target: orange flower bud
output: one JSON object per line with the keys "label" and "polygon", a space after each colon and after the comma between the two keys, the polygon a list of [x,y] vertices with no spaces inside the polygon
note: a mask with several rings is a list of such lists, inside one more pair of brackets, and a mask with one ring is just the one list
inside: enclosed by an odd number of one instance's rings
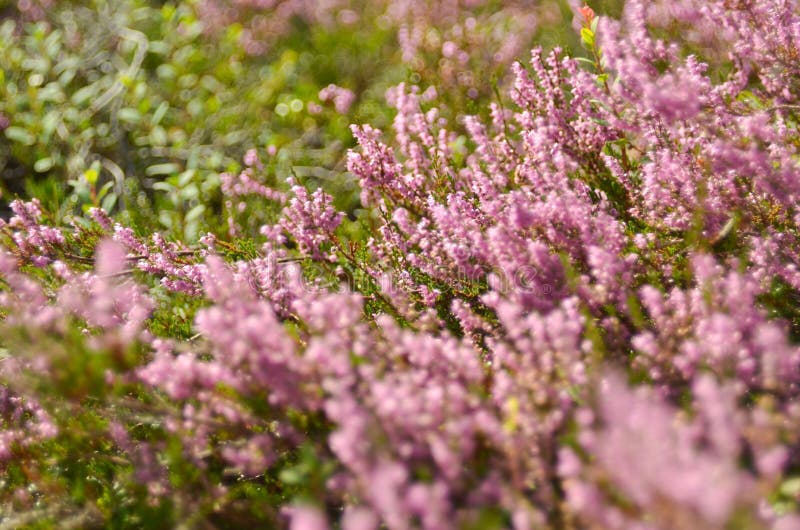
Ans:
{"label": "orange flower bud", "polygon": [[578,9],[584,18],[585,22],[588,26],[592,21],[594,19],[595,13],[592,8],[585,4],[582,8]]}

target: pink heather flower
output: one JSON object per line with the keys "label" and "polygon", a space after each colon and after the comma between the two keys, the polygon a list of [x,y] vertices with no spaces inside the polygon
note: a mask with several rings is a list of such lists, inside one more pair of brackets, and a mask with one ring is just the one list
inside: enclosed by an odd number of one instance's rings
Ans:
{"label": "pink heather flower", "polygon": [[101,208],[91,207],[88,213],[90,217],[104,230],[109,233],[113,231],[113,222],[109,215]]}
{"label": "pink heather flower", "polygon": [[311,194],[302,186],[293,184],[292,189],[294,196],[283,210],[283,214],[279,224],[294,240],[302,253],[310,256],[315,259],[324,259],[332,257],[323,255],[322,244],[330,240],[343,218],[344,214],[335,210],[332,197],[319,188]]}
{"label": "pink heather flower", "polygon": [[319,92],[319,99],[324,102],[333,102],[337,113],[342,114],[347,114],[351,106],[355,100],[355,94],[351,90],[340,87],[334,84],[330,84]]}
{"label": "pink heather flower", "polygon": [[[753,493],[751,479],[737,467],[739,446],[736,440],[736,422],[730,394],[721,389],[709,378],[700,378],[694,387],[697,395],[709,394],[701,402],[700,416],[694,426],[674,419],[675,412],[643,389],[629,390],[616,375],[606,378],[601,396],[602,415],[605,426],[587,448],[621,493],[638,506],[646,510],[660,502],[672,503],[673,509],[689,508],[699,515],[698,523],[721,524],[731,516],[733,510]],[[579,488],[571,495],[576,507],[591,518],[603,519],[611,516],[607,509],[583,500]],[[697,445],[697,431],[703,420],[711,422],[706,445]],[[656,520],[659,528],[664,527]],[[577,488],[576,484],[567,487]]]}
{"label": "pink heather flower", "polygon": [[263,184],[257,181],[253,171],[253,167],[258,168],[262,166],[260,161],[257,157],[249,160],[254,164],[248,164],[248,167],[236,176],[226,173],[220,174],[221,188],[224,195],[231,198],[244,197],[250,195],[256,195],[272,201],[281,202],[285,202],[285,195],[281,192]]}
{"label": "pink heather flower", "polygon": [[349,507],[345,509],[342,521],[342,530],[376,530],[379,526],[379,519],[374,513],[367,509],[358,507]]}
{"label": "pink heather flower", "polygon": [[138,339],[147,340],[149,336],[145,330],[145,324],[153,308],[153,302],[140,286],[134,283],[125,283],[117,276],[127,268],[126,252],[121,244],[112,240],[103,240],[96,249],[95,274],[87,273],[75,277],[58,292],[58,301],[60,306],[84,318],[90,326],[96,326],[106,333],[105,340],[119,340],[125,344]]}
{"label": "pink heather flower", "polygon": [[244,164],[249,167],[254,167],[262,170],[263,166],[261,162],[255,149],[251,149],[246,152],[244,159]]}
{"label": "pink heather flower", "polygon": [[318,509],[306,506],[292,507],[288,512],[290,517],[290,530],[327,530],[330,528],[323,514]]}

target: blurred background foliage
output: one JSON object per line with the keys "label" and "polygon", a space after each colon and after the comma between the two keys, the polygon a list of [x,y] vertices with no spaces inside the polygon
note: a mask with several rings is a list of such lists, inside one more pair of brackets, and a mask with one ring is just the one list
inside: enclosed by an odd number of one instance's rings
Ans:
{"label": "blurred background foliage", "polygon": [[[276,2],[272,10],[257,8],[257,2],[121,0],[18,0],[0,2],[0,209],[5,217],[8,203],[17,196],[38,197],[47,209],[62,218],[99,205],[144,230],[158,230],[191,241],[202,231],[223,229],[219,173],[239,171],[244,153],[255,146],[265,164],[259,178],[278,189],[291,174],[310,187],[323,186],[336,197],[338,207],[351,214],[359,209],[357,189],[344,170],[344,154],[353,143],[348,124],[365,122],[386,130],[393,114],[385,99],[386,89],[401,82],[437,88],[444,118],[452,118],[447,108],[479,112],[488,99],[496,99],[510,61],[523,57],[534,43],[580,51],[569,4],[555,1],[467,2],[469,9],[456,2]],[[320,100],[320,91],[332,83],[354,93],[353,103],[342,107]],[[596,8],[613,12],[618,2]]]}

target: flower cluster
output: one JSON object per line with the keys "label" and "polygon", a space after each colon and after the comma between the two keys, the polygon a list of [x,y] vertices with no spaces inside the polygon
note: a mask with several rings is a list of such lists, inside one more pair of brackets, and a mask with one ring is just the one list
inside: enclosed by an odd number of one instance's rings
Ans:
{"label": "flower cluster", "polygon": [[[18,500],[19,478],[0,484],[0,501],[17,511],[45,505],[109,522],[116,516],[107,499],[120,494],[146,514],[160,509],[169,525],[260,524],[310,529],[588,528],[631,529],[757,528],[782,530],[800,527],[800,406],[800,326],[798,266],[800,152],[797,69],[800,11],[795,2],[671,2],[627,0],[619,22],[584,8],[576,11],[589,59],[536,49],[513,67],[513,81],[504,98],[451,124],[435,106],[436,94],[405,83],[390,90],[388,100],[396,111],[390,136],[368,124],[352,125],[358,147],[348,153],[347,169],[359,182],[363,211],[350,217],[337,210],[335,197],[289,178],[290,193],[272,189],[255,178],[262,166],[254,151],[247,153],[244,173],[222,176],[224,201],[256,215],[259,204],[280,203],[282,211],[248,238],[231,217],[231,233],[207,235],[202,250],[152,234],[142,236],[98,209],[66,228],[51,227],[37,202],[15,202],[13,219],[0,226],[4,361],[0,362],[0,460],[38,486],[39,498]],[[97,482],[78,496],[61,486],[78,468]],[[388,11],[421,19],[420,2],[397,2]],[[320,98],[344,105],[349,95],[333,84]],[[412,24],[402,41],[411,58],[420,55]],[[460,16],[460,2],[442,2],[442,19]],[[295,2],[249,2],[249,8],[283,9]],[[682,40],[664,37],[669,27],[692,28]],[[447,41],[447,57],[458,57],[457,44]]]}

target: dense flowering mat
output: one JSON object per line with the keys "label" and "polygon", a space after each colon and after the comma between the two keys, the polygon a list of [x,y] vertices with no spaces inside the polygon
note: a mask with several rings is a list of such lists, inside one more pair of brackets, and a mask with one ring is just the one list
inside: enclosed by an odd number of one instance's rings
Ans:
{"label": "dense flowering mat", "polygon": [[[351,127],[358,145],[347,153],[346,169],[358,183],[360,214],[340,212],[325,189],[304,187],[300,175],[268,175],[274,151],[249,150],[243,170],[220,175],[224,228],[186,242],[116,220],[100,207],[58,223],[38,199],[13,201],[11,218],[0,225],[0,523],[16,527],[199,528],[287,527],[299,530],[442,529],[800,529],[800,242],[800,6],[791,0],[628,2],[619,20],[576,8],[576,21],[586,52],[580,58],[538,48],[512,65],[512,82],[475,112],[437,107],[437,91],[401,83],[386,94],[395,116],[386,134],[365,122]],[[320,98],[347,111],[353,95],[332,84]],[[281,2],[233,2],[253,10]],[[348,17],[332,9],[313,17]]]}

